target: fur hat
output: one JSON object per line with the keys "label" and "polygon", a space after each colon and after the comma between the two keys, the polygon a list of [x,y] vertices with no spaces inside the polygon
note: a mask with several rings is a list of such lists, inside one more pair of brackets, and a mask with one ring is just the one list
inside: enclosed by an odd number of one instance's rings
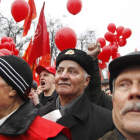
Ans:
{"label": "fur hat", "polygon": [[78,63],[90,76],[93,71],[94,73],[94,61],[92,57],[93,56],[87,55],[87,53],[81,50],[75,49],[67,49],[59,53],[58,57],[56,59],[56,70],[59,65],[61,61],[66,60],[71,60],[77,63]]}
{"label": "fur hat", "polygon": [[16,90],[17,93],[21,96],[23,100],[26,100],[29,94],[31,87],[33,79],[32,74],[32,72],[27,62],[25,61],[21,58],[14,55],[4,55],[6,56],[1,56],[0,59],[0,76],[15,90]]}
{"label": "fur hat", "polygon": [[112,61],[111,62],[109,65],[110,78],[109,83],[111,91],[112,93],[112,84],[113,80],[117,78],[117,77],[120,73],[121,71],[129,67],[137,65],[140,65],[140,51],[136,51],[138,52],[133,52],[123,56],[117,58]]}

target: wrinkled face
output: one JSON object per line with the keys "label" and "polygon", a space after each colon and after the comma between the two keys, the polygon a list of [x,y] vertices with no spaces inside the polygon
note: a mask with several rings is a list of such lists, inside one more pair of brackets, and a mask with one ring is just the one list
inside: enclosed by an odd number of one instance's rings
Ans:
{"label": "wrinkled face", "polygon": [[0,111],[5,109],[8,107],[6,106],[10,104],[9,94],[12,89],[12,87],[7,84],[3,79],[4,78],[0,77]]}
{"label": "wrinkled face", "polygon": [[140,134],[140,66],[134,66],[136,67],[131,67],[126,69],[120,73],[116,79],[115,83],[115,87],[113,95],[113,117],[114,123],[120,131],[121,132],[126,136],[129,134],[133,135],[135,136]]}
{"label": "wrinkled face", "polygon": [[45,70],[44,70],[40,73],[39,78],[40,76],[40,84],[42,91],[46,92],[50,90],[52,87],[54,83],[54,75],[51,73]]}
{"label": "wrinkled face", "polygon": [[65,60],[61,62],[58,67],[56,72],[55,79],[55,85],[57,93],[61,96],[70,96],[74,99],[75,98],[81,94],[83,93],[84,89],[88,84],[90,79],[89,77],[87,78],[85,78],[85,72],[84,70],[80,65],[73,61],[67,60]]}

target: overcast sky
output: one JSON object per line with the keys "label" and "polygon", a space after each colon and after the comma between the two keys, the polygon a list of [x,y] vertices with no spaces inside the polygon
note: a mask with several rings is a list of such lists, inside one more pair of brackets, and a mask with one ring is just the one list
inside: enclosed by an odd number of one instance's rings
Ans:
{"label": "overcast sky", "polygon": [[[97,35],[97,39],[99,37],[104,37],[104,35],[108,30],[107,31],[107,26],[109,23],[113,23],[117,26],[116,27],[120,26],[124,26],[125,28],[129,28],[132,30],[132,34],[130,38],[127,39],[127,45],[124,46],[119,49],[121,55],[134,51],[135,49],[140,50],[140,0],[81,0],[82,2],[82,9],[80,13],[76,15],[75,16],[70,14],[67,10],[66,3],[67,5],[67,0],[34,0],[36,5],[37,12],[38,18],[44,1],[45,1],[45,8],[44,12],[47,19],[47,14],[48,14],[53,18],[61,18],[64,23],[65,24],[72,28],[77,34],[81,32],[85,31],[88,29],[95,30]],[[1,0],[0,6],[0,10],[7,16],[11,16],[11,5],[14,0]],[[63,16],[66,15],[66,17]],[[108,41],[107,44],[109,44]]]}

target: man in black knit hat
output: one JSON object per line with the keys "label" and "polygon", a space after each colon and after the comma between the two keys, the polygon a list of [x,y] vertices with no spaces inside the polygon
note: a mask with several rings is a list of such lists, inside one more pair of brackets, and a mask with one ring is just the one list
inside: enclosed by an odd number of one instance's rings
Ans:
{"label": "man in black knit hat", "polygon": [[56,67],[55,84],[56,92],[57,92],[59,96],[57,96],[55,100],[49,105],[40,108],[39,111],[39,115],[45,117],[49,114],[59,110],[62,116],[59,116],[56,120],[56,122],[70,128],[72,135],[73,140],[95,140],[99,138],[105,134],[107,132],[115,128],[112,122],[112,120],[111,111],[108,110],[98,106],[90,102],[86,96],[84,92],[84,90],[88,85],[90,80],[90,76],[94,70],[94,62],[92,56],[81,50],[75,49],[68,49],[59,53],[59,54],[56,60]]}
{"label": "man in black knit hat", "polygon": [[63,130],[64,134],[68,134],[69,139],[70,138],[70,134],[68,129],[55,123],[49,121],[38,116],[38,111],[28,96],[30,92],[32,84],[33,79],[32,74],[32,72],[28,64],[22,58],[12,55],[8,55],[4,56],[1,56],[0,59],[0,140],[46,140],[44,139],[56,140],[58,138],[66,140],[69,140],[66,136],[61,133]]}

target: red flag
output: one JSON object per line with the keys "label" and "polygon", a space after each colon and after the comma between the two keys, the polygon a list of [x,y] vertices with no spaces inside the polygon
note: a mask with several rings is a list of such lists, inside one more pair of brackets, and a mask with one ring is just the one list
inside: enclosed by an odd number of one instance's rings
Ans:
{"label": "red flag", "polygon": [[[31,49],[32,43],[32,39],[31,39],[29,44],[26,50],[25,51],[24,55],[21,57],[27,62],[28,62],[29,56]],[[30,67],[32,70],[32,72],[34,72],[37,66],[37,62],[35,60],[34,62],[29,64],[30,63],[28,63]]]}
{"label": "red flag", "polygon": [[24,55],[21,57],[27,62],[28,62],[30,51],[31,51],[32,39],[31,39],[29,44],[26,50],[25,51]]}
{"label": "red flag", "polygon": [[30,7],[30,12],[26,18],[24,22],[23,31],[23,36],[26,36],[28,32],[29,28],[30,30],[31,21],[37,17],[35,4],[34,1],[35,0],[29,0],[28,3]]}
{"label": "red flag", "polygon": [[50,54],[45,54],[47,55],[43,55],[40,59],[39,61],[39,65],[43,66],[44,67],[49,67],[51,64],[51,58]]}
{"label": "red flag", "polygon": [[50,54],[51,49],[50,51],[49,38],[49,34],[47,30],[47,26],[45,21],[44,10],[45,2],[44,2],[40,15],[39,20],[35,34],[32,47],[31,50],[31,52],[29,56],[29,61],[27,62],[31,63],[36,59],[41,56],[45,55],[46,54]]}

